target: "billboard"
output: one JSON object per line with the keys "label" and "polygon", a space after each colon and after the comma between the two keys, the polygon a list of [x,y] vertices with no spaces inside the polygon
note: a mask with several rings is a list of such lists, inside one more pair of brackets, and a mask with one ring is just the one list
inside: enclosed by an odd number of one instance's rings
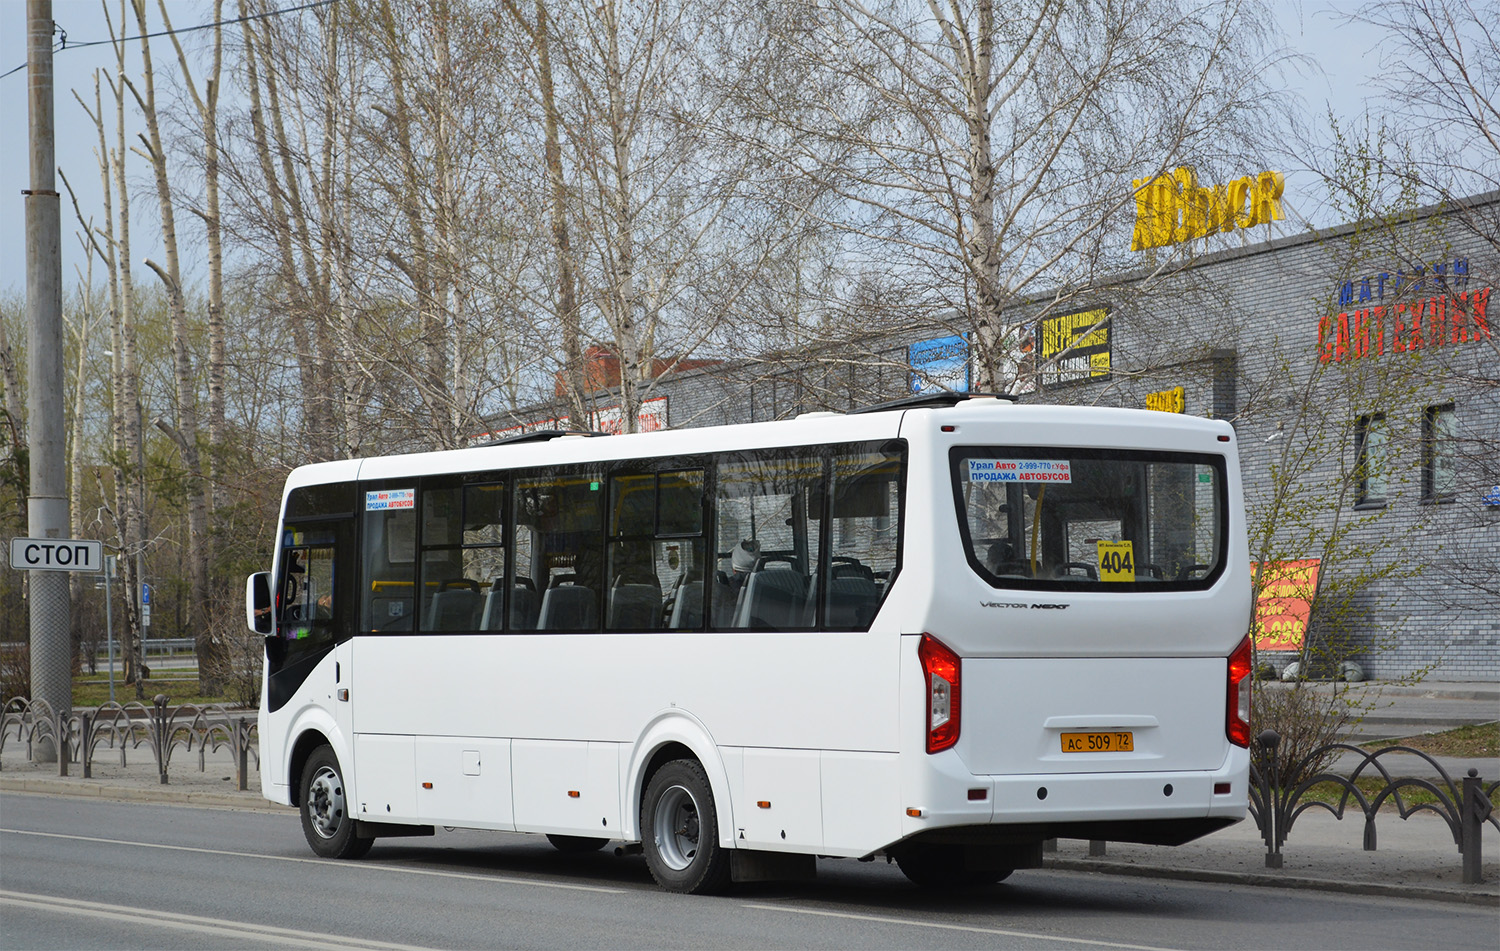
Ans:
{"label": "billboard", "polygon": [[1304,643],[1313,600],[1316,595],[1320,563],[1319,559],[1298,560],[1258,563],[1251,565],[1258,581],[1252,634],[1256,651],[1299,651]]}
{"label": "billboard", "polygon": [[1044,384],[1068,383],[1108,377],[1111,371],[1111,331],[1109,314],[1104,308],[1044,318],[1038,322],[1039,379]]}
{"label": "billboard", "polygon": [[961,393],[969,392],[971,380],[969,345],[965,335],[952,335],[909,345],[907,361],[911,369],[909,387],[912,393],[954,392]]}

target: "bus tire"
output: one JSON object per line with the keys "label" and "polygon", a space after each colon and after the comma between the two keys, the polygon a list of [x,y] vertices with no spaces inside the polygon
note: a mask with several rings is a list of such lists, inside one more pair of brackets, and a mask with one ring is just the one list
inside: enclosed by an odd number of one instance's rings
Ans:
{"label": "bus tire", "polygon": [[349,813],[344,781],[338,758],[330,746],[324,745],[314,750],[303,767],[300,811],[304,835],[315,854],[326,858],[357,859],[367,854],[374,842],[374,838],[361,838],[355,835],[355,820]]}
{"label": "bus tire", "polygon": [[547,834],[546,838],[553,847],[564,853],[585,853],[598,851],[608,844],[610,840],[606,838],[590,837],[555,834]]}
{"label": "bus tire", "polygon": [[898,867],[912,883],[924,889],[943,890],[967,889],[995,884],[1009,877],[1013,869],[1005,867],[985,868],[966,868],[963,848],[958,846],[921,845],[906,848],[895,856]]}
{"label": "bus tire", "polygon": [[718,843],[717,814],[709,782],[702,766],[696,760],[682,759],[666,763],[651,777],[642,800],[640,823],[643,850],[648,868],[656,882],[667,891],[688,894],[714,894],[724,891],[730,883],[730,855]]}

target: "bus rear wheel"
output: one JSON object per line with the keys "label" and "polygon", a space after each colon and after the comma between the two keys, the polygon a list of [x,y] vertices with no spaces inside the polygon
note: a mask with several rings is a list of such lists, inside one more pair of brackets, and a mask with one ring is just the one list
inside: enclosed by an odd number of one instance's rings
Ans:
{"label": "bus rear wheel", "polygon": [[642,800],[640,823],[643,850],[649,870],[658,884],[669,891],[688,894],[713,894],[723,891],[730,883],[730,855],[718,843],[717,815],[709,781],[700,763],[685,759],[668,762],[651,777]]}
{"label": "bus rear wheel", "polygon": [[357,859],[368,853],[374,842],[372,838],[361,838],[355,835],[355,820],[349,813],[344,781],[337,757],[331,747],[324,745],[315,749],[303,767],[300,809],[304,835],[313,851],[324,858]]}
{"label": "bus rear wheel", "polygon": [[974,868],[966,866],[964,850],[961,846],[922,845],[907,848],[895,856],[897,864],[905,876],[916,885],[925,889],[950,890],[980,887],[995,884],[1009,877],[1014,869],[1008,867]]}
{"label": "bus rear wheel", "polygon": [[598,851],[608,844],[609,839],[605,838],[565,835],[559,834],[547,834],[546,838],[553,847],[564,853],[585,853]]}

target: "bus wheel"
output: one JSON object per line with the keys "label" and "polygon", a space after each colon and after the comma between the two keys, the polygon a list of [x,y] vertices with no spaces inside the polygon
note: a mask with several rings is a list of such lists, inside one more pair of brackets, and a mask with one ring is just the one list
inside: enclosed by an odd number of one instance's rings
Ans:
{"label": "bus wheel", "polygon": [[643,850],[649,870],[658,884],[669,891],[691,894],[712,894],[724,890],[730,882],[730,856],[718,843],[717,817],[710,786],[702,766],[694,760],[676,760],[663,765],[652,777],[643,796],[640,820]]}
{"label": "bus wheel", "polygon": [[1005,867],[989,868],[969,868],[965,866],[963,847],[926,845],[907,848],[896,855],[896,861],[903,874],[917,886],[928,889],[963,889],[995,884],[1010,876],[1013,870]]}
{"label": "bus wheel", "polygon": [[606,838],[589,837],[555,834],[549,834],[545,836],[557,850],[567,853],[581,853],[594,852],[600,850],[610,841]]}
{"label": "bus wheel", "polygon": [[305,837],[314,852],[325,858],[356,859],[366,854],[373,845],[374,839],[356,837],[355,820],[349,814],[344,782],[338,760],[331,747],[324,745],[315,750],[304,765],[300,812]]}

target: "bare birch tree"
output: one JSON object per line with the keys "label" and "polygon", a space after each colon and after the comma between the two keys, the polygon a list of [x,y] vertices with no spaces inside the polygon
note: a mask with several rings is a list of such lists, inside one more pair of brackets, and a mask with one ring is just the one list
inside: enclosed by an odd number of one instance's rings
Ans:
{"label": "bare birch tree", "polygon": [[151,163],[156,189],[165,267],[147,258],[146,264],[165,285],[171,321],[175,395],[175,426],[160,418],[155,422],[177,445],[185,474],[187,525],[185,545],[188,582],[187,618],[197,652],[200,689],[209,694],[219,693],[227,677],[226,648],[212,622],[209,565],[212,559],[212,538],[209,528],[207,489],[200,448],[198,373],[192,362],[191,339],[179,252],[176,210],[168,158],[161,133],[153,62],[151,55],[146,0],[131,0],[140,38],[142,92],[127,77],[126,81],[147,124],[141,147],[135,150]]}
{"label": "bare birch tree", "polygon": [[[1039,0],[1003,6],[990,0],[832,0],[825,15],[797,20],[787,44],[825,76],[810,88],[810,107],[793,113],[792,141],[809,143],[803,154],[845,201],[839,225],[848,237],[847,254],[865,270],[881,269],[912,311],[936,318],[952,313],[951,330],[971,333],[976,389],[1005,391],[1018,386],[1019,353],[1033,320],[1084,298],[1101,277],[1140,263],[1129,254],[1135,178],[1150,179],[1179,165],[1244,174],[1267,113],[1277,102],[1260,75],[1276,61],[1261,52],[1264,10],[1240,0],[1180,4],[1166,0]],[[1019,298],[1052,295],[1041,313],[1016,309]],[[812,143],[841,157],[831,166],[811,150]],[[1172,255],[1162,255],[1157,268],[1170,267]]]}

